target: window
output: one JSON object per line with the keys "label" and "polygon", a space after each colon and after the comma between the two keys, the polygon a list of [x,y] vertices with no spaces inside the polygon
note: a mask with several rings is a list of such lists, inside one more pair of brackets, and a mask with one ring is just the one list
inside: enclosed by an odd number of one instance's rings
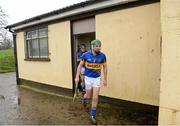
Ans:
{"label": "window", "polygon": [[47,58],[49,57],[48,46],[48,29],[46,28],[38,28],[40,29],[36,29],[26,32],[25,38],[26,44],[25,43],[26,47],[26,59],[39,59],[43,58],[41,59]]}

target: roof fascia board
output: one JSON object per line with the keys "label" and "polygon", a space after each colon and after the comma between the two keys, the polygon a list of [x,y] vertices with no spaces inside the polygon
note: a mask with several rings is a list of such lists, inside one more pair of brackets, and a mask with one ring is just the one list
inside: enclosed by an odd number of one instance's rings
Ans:
{"label": "roof fascia board", "polygon": [[75,15],[81,14],[84,13],[91,11],[98,10],[114,6],[121,4],[125,4],[126,3],[138,1],[139,0],[109,0],[95,4],[87,6],[73,10],[67,12],[61,13],[57,15],[48,17],[35,21],[30,22],[26,24],[19,25],[11,28],[12,30],[16,31],[16,30],[31,26],[39,24],[44,23],[58,19],[59,19],[72,16]]}

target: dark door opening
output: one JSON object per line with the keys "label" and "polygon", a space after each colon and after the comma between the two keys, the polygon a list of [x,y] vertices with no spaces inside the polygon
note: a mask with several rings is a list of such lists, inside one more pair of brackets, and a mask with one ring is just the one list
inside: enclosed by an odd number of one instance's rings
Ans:
{"label": "dark door opening", "polygon": [[87,47],[86,48],[87,51],[90,50],[91,46],[90,48],[90,43],[94,38],[95,40],[95,17],[89,17],[91,18],[87,18],[79,20],[71,21],[71,36],[72,44],[71,42],[72,48],[72,71],[73,83],[72,88],[73,86],[73,93],[74,95],[75,88],[75,84],[74,80],[76,73],[78,65],[77,57],[78,47],[80,47],[82,43],[83,44]]}
{"label": "dark door opening", "polygon": [[78,50],[79,52],[79,48],[83,43],[86,47],[86,51],[90,51],[91,49],[90,42],[95,39],[95,34],[94,32],[92,33],[87,33],[83,34],[73,35],[73,46],[74,44],[73,51],[73,63],[72,61],[73,65],[72,64],[73,68],[73,93],[74,95],[75,86],[74,79],[76,75],[77,68],[79,63],[77,56]]}

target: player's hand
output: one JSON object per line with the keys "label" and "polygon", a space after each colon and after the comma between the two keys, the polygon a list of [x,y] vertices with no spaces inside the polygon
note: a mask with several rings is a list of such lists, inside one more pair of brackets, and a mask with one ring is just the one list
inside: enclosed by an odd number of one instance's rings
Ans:
{"label": "player's hand", "polygon": [[103,84],[106,88],[107,84],[107,80],[103,80]]}

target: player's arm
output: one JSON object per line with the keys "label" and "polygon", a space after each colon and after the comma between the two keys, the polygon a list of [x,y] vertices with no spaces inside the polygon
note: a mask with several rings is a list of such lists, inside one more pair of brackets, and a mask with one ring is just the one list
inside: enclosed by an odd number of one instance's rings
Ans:
{"label": "player's arm", "polygon": [[107,64],[106,61],[103,65],[103,70],[104,80],[103,84],[104,82],[104,86],[107,86],[107,70],[108,72],[107,68]]}
{"label": "player's arm", "polygon": [[81,60],[78,66],[76,75],[75,80],[76,84],[77,83],[79,82],[79,78],[82,67],[84,64],[84,60]]}

